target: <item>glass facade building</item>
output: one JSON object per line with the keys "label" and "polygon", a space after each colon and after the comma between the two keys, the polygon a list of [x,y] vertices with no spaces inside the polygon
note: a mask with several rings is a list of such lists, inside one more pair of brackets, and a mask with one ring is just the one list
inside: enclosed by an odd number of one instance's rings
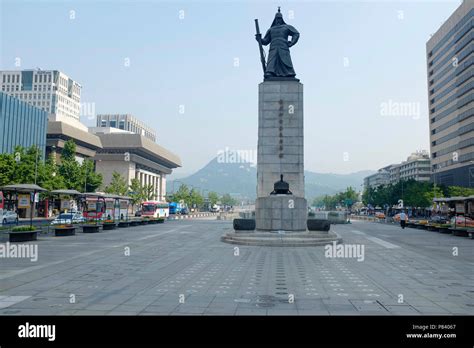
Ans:
{"label": "glass facade building", "polygon": [[18,145],[25,147],[36,145],[42,150],[43,159],[45,154],[48,113],[45,111],[33,106],[14,97],[8,95],[0,91],[0,153],[13,152],[14,148]]}
{"label": "glass facade building", "polygon": [[431,162],[434,182],[438,184],[474,187],[474,52],[474,2],[470,0],[465,0],[431,38],[427,43],[427,62],[428,82]]}

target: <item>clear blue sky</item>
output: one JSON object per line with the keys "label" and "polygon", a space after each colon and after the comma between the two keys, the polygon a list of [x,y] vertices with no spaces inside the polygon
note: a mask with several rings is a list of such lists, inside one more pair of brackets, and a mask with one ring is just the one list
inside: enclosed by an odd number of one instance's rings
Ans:
{"label": "clear blue sky", "polygon": [[[373,169],[404,160],[412,151],[429,148],[425,52],[426,41],[460,4],[461,0],[403,2],[396,1],[162,1],[41,1],[1,0],[0,69],[15,69],[15,57],[21,58],[22,69],[36,68],[61,70],[83,85],[82,102],[95,103],[96,113],[132,113],[157,130],[157,142],[179,155],[183,162],[182,172],[191,173],[204,165],[222,149],[252,150],[257,146],[257,85],[262,79],[257,44],[254,38],[254,18],[259,18],[261,30],[265,33],[273,19],[277,6],[281,6],[286,22],[295,26],[301,33],[300,41],[291,51],[296,73],[305,87],[305,169],[320,172],[346,173],[360,170]],[[402,103],[420,103],[420,117],[381,115],[381,103],[390,101]],[[185,105],[184,115],[179,113],[179,105]],[[130,67],[124,67],[125,58],[130,58]],[[287,19],[290,9],[294,14],[294,19]],[[70,19],[70,10],[75,11],[75,19]],[[234,58],[239,58],[239,67],[234,66]],[[93,121],[84,118],[85,124],[92,125]],[[344,66],[344,57],[348,58],[349,66]],[[182,9],[185,19],[179,18]]]}

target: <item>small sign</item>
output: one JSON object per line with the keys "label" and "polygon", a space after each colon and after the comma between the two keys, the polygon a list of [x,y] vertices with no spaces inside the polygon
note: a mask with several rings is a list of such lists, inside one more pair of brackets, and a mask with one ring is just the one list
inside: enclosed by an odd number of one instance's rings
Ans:
{"label": "small sign", "polygon": [[455,205],[455,209],[456,213],[465,213],[464,204],[465,203],[456,203]]}
{"label": "small sign", "polygon": [[61,209],[68,209],[68,211],[71,207],[70,201],[68,200],[61,200]]}
{"label": "small sign", "polygon": [[18,198],[18,208],[29,208],[30,206],[30,195],[19,195]]}

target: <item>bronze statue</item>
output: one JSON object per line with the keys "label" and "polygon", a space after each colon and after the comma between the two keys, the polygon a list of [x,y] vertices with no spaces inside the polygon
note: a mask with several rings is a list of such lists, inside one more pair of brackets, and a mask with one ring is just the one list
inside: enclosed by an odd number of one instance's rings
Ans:
{"label": "bronze statue", "polygon": [[[300,35],[298,31],[292,26],[285,23],[279,7],[278,6],[278,11],[270,28],[262,39],[258,26],[258,20],[255,20],[257,30],[256,39],[259,44],[261,58],[264,71],[264,80],[294,79],[296,75],[292,62],[289,48],[296,44]],[[262,45],[266,46],[270,43],[270,47],[266,64],[263,55],[263,50]],[[291,41],[287,41],[289,36],[291,36]]]}

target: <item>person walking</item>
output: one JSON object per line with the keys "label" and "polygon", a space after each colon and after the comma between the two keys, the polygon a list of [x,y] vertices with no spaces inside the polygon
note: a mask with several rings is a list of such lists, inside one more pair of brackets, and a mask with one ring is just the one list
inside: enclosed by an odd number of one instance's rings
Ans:
{"label": "person walking", "polygon": [[404,229],[406,225],[407,217],[407,216],[403,210],[400,214],[400,224],[402,229]]}

